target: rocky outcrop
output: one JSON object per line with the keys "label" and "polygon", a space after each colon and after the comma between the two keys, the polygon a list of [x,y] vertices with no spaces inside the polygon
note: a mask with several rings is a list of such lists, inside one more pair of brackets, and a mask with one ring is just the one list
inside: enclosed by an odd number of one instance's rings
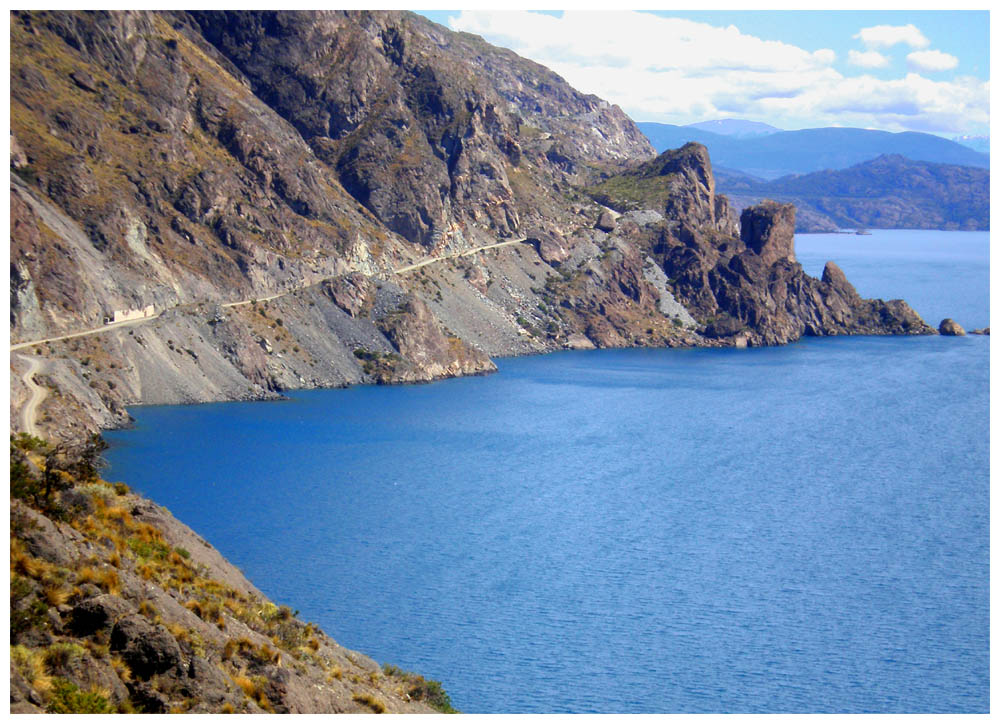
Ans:
{"label": "rocky outcrop", "polygon": [[778,204],[774,202],[766,201],[761,204],[744,210],[740,218],[740,238],[747,248],[757,254],[765,266],[770,266],[779,260],[785,260],[792,263],[796,262],[794,251],[795,207],[789,204]]}
{"label": "rocky outcrop", "polygon": [[381,382],[412,382],[427,381],[438,378],[485,373],[495,371],[497,367],[486,355],[453,336],[446,336],[438,326],[426,304],[414,296],[407,296],[398,307],[378,319],[376,323],[395,348],[398,358],[389,357],[389,363],[382,367],[376,367],[376,378]]}
{"label": "rocky outcrop", "polygon": [[[336,170],[345,188],[390,228],[409,240],[429,247],[441,242],[457,222],[485,224],[500,236],[513,235],[531,210],[529,200],[518,194],[510,177],[528,156],[541,173],[559,178],[582,176],[591,165],[607,160],[652,153],[652,149],[621,111],[578,93],[543,68],[467,36],[450,33],[420,17],[405,13],[192,12],[198,31],[245,75],[257,95],[295,126],[320,158]],[[551,142],[544,152],[523,135],[524,127],[544,128]],[[594,130],[581,149],[577,125],[585,116]],[[558,97],[558,114],[549,112],[553,95]]]}
{"label": "rocky outcrop", "polygon": [[946,336],[965,336],[965,330],[954,320],[950,318],[945,318],[940,323],[938,329],[939,334]]}

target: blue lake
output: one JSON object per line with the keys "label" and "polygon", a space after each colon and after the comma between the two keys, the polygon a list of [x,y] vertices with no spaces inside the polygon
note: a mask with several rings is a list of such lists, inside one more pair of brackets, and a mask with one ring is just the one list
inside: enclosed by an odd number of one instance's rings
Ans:
{"label": "blue lake", "polygon": [[[780,348],[737,350],[613,350],[500,360],[498,375],[407,387],[372,387],[292,393],[288,402],[133,408],[137,429],[109,433],[110,478],[124,480],[172,510],[237,564],[269,597],[294,607],[344,645],[442,681],[459,710],[477,712],[987,712],[989,700],[989,337],[813,338]],[[905,297],[934,326],[947,315],[968,328],[988,325],[988,233],[876,232],[871,236],[799,236],[798,259],[815,275],[829,258],[838,262],[863,296]]]}

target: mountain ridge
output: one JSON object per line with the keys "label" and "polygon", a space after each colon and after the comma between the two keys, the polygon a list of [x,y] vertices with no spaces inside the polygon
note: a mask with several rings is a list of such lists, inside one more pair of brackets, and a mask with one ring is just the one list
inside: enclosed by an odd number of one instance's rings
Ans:
{"label": "mountain ridge", "polygon": [[912,161],[897,154],[886,154],[843,170],[826,170],[808,174],[783,177],[769,182],[749,180],[729,175],[721,185],[739,207],[751,205],[764,198],[771,198],[795,204],[806,220],[797,227],[799,231],[821,231],[845,228],[905,228],[975,230],[989,230],[989,171],[985,169]]}
{"label": "mountain ridge", "polygon": [[637,126],[645,132],[658,151],[679,146],[688,141],[700,142],[708,147],[714,161],[719,165],[771,180],[786,175],[845,168],[881,155],[896,153],[916,161],[989,168],[989,156],[952,141],[929,134],[910,132],[895,133],[853,128],[823,128],[783,131],[750,139],[741,139],[714,134],[699,128],[692,133],[691,127],[641,122]]}

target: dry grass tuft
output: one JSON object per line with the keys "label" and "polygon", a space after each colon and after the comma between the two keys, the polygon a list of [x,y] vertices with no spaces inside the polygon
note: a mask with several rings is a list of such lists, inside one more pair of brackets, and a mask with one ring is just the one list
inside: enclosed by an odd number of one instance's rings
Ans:
{"label": "dry grass tuft", "polygon": [[57,607],[63,605],[69,601],[72,596],[72,589],[57,585],[51,585],[44,588],[44,597],[49,606]]}
{"label": "dry grass tuft", "polygon": [[116,673],[121,680],[126,683],[132,681],[133,676],[130,668],[126,662],[121,658],[116,656],[111,659],[111,664]]}
{"label": "dry grass tuft", "polygon": [[48,673],[45,663],[44,652],[31,650],[24,646],[10,646],[10,659],[12,664],[33,690],[44,696],[51,691],[53,683],[52,678]]}
{"label": "dry grass tuft", "polygon": [[378,699],[371,694],[363,693],[357,693],[352,696],[353,701],[366,705],[375,713],[380,714],[386,711],[385,705]]}
{"label": "dry grass tuft", "polygon": [[95,568],[91,566],[86,566],[77,573],[76,584],[91,583],[103,589],[104,591],[113,595],[119,595],[121,591],[120,581],[116,570],[112,568]]}

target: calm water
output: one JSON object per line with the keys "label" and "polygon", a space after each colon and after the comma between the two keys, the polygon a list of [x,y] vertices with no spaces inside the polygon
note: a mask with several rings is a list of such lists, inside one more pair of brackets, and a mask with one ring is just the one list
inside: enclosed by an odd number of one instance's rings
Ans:
{"label": "calm water", "polygon": [[[989,612],[988,337],[811,339],[774,349],[582,352],[501,361],[499,374],[419,386],[294,393],[290,402],[135,408],[136,430],[110,433],[112,475],[147,493],[205,536],[275,600],[292,605],[345,645],[443,681],[457,707],[468,712],[732,712],[987,711],[989,706]],[[799,258],[816,274],[828,257],[838,261],[862,294],[906,297],[934,324],[949,315],[967,327],[988,325],[987,235],[878,231],[872,237],[799,237]],[[914,255],[899,250],[916,236]]]}

